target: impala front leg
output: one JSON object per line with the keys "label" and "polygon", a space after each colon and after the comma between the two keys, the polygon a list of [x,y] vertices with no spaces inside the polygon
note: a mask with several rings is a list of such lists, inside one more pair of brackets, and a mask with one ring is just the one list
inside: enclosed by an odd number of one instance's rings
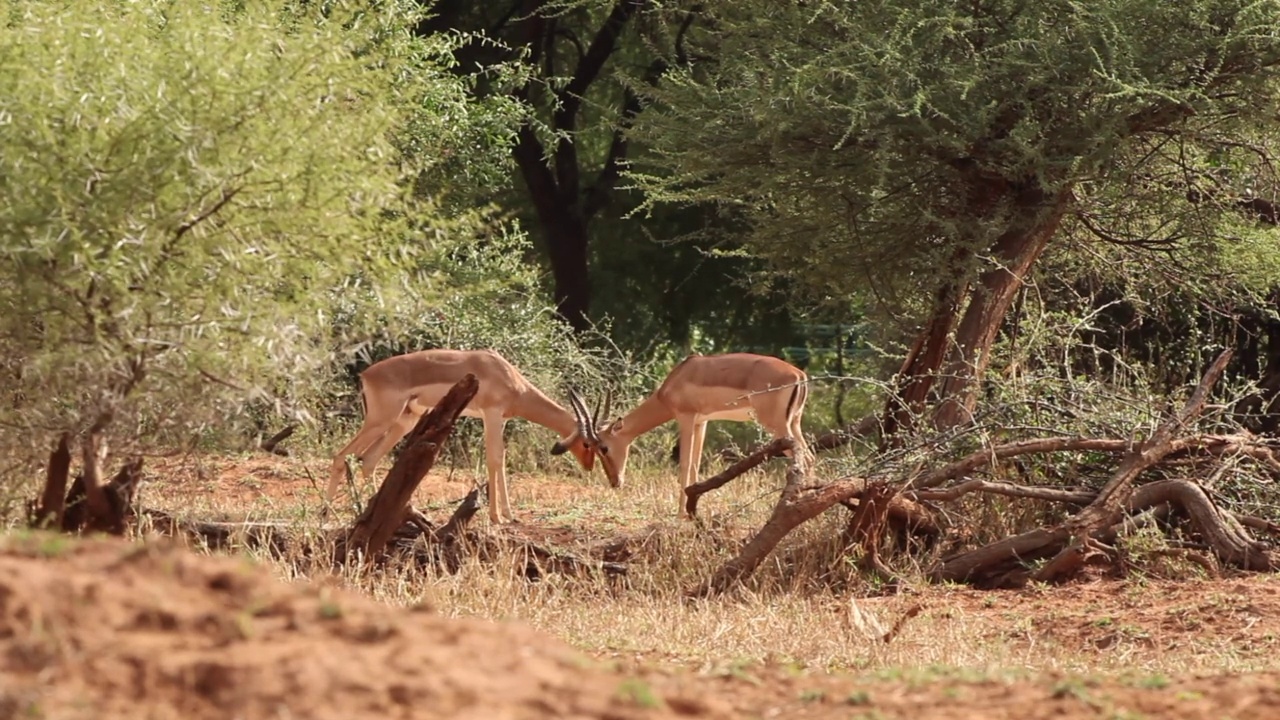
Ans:
{"label": "impala front leg", "polygon": [[488,414],[483,417],[485,450],[488,485],[489,515],[494,525],[514,519],[506,487],[504,433],[506,419],[499,415]]}
{"label": "impala front leg", "polygon": [[678,419],[679,435],[679,450],[680,454],[679,473],[680,490],[677,494],[678,516],[686,519],[688,515],[685,506],[683,489],[689,485],[689,479],[693,473],[696,457],[694,453],[697,431],[697,423],[691,419]]}

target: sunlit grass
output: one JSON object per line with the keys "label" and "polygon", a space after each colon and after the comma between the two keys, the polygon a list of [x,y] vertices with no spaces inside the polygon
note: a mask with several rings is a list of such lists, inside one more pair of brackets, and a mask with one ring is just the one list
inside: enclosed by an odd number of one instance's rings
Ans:
{"label": "sunlit grass", "polygon": [[[676,667],[709,675],[747,676],[761,668],[792,668],[799,672],[852,671],[895,680],[1013,678],[1047,672],[1133,676],[1135,684],[1146,678],[1267,668],[1272,663],[1266,648],[1235,643],[1229,634],[1149,630],[1128,624],[1121,608],[1054,610],[1052,588],[989,594],[929,584],[910,560],[894,559],[904,581],[895,594],[863,577],[830,541],[848,515],[841,509],[798,530],[742,590],[716,599],[692,599],[686,594],[730,557],[769,514],[783,479],[781,461],[742,477],[703,498],[703,525],[677,519],[676,469],[662,462],[637,463],[626,486],[615,490],[568,462],[554,464],[554,473],[521,471],[517,462],[509,463],[513,504],[520,523],[568,542],[562,549],[571,553],[623,535],[643,536],[624,580],[547,574],[536,583],[519,573],[523,560],[511,550],[486,560],[469,558],[455,575],[435,569],[395,567],[372,571],[351,567],[337,573],[321,560],[300,555],[271,559],[264,550],[251,553],[287,580],[306,579],[351,587],[393,605],[428,605],[447,616],[520,621],[560,637],[603,663]],[[142,503],[190,518],[230,518],[285,523],[295,538],[321,537],[321,482],[329,462],[322,455],[283,458],[258,455],[204,455],[150,462]],[[444,519],[484,471],[450,459],[433,470],[415,498],[415,505],[433,517]],[[1109,637],[1104,648],[1058,633],[1060,627]],[[891,643],[879,637],[917,604],[921,613],[905,621]],[[350,522],[352,510],[340,509],[329,525]],[[722,466],[708,458],[702,475],[714,474]],[[474,522],[482,530],[488,522],[483,511]],[[1130,593],[1153,592],[1135,583]],[[1114,601],[1137,602],[1121,592]],[[366,498],[374,487],[360,488]]]}

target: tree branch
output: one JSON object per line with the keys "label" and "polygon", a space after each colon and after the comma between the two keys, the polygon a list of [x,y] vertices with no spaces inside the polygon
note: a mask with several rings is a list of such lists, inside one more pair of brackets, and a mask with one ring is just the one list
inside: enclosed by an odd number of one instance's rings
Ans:
{"label": "tree branch", "polygon": [[686,496],[686,512],[691,517],[696,516],[698,501],[703,494],[718,488],[769,459],[783,455],[786,451],[794,448],[794,441],[788,437],[783,437],[774,440],[739,461],[729,468],[715,476],[684,488]]}
{"label": "tree branch", "polygon": [[911,499],[934,501],[952,501],[971,493],[978,492],[1013,497],[1036,499],[1082,505],[1086,505],[1096,498],[1096,493],[1085,490],[1073,490],[1061,488],[1026,486],[1013,483],[988,481],[979,479],[972,479],[942,490],[929,490],[916,492],[910,495]]}

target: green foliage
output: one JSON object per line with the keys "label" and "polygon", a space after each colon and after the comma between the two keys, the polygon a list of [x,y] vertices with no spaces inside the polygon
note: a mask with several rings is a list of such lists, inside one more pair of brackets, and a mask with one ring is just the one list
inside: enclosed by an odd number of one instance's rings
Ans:
{"label": "green foliage", "polygon": [[1117,241],[1154,240],[1200,257],[1217,256],[1220,271],[1266,277],[1278,254],[1274,238],[1258,239],[1236,202],[1251,193],[1269,197],[1276,184],[1269,167],[1275,140],[1269,126],[1280,104],[1276,69],[1280,59],[1279,4],[1271,1],[1032,3],[998,0],[969,4],[882,0],[862,3],[740,3],[716,6],[691,42],[690,54],[709,59],[671,72],[649,95],[660,104],[641,115],[635,136],[654,147],[633,176],[655,207],[664,203],[713,204],[750,220],[749,250],[807,289],[812,299],[860,297],[899,318],[918,316],[938,286],[990,265],[987,256],[999,238],[1042,222],[1056,198],[1098,215]]}
{"label": "green foliage", "polygon": [[[231,421],[247,399],[302,413],[303,399],[323,385],[335,350],[370,333],[377,307],[429,304],[457,294],[433,263],[451,238],[474,236],[489,223],[481,213],[449,214],[440,203],[437,178],[456,163],[474,160],[483,181],[514,112],[511,105],[468,106],[467,82],[450,72],[452,40],[417,41],[408,30],[415,18],[398,3],[307,3],[255,1],[225,5],[206,3],[6,0],[0,7],[0,146],[0,348],[13,392],[0,409],[4,430],[24,439],[33,429],[77,431],[109,422],[122,439]],[[333,304],[345,301],[347,322],[335,332]]]}

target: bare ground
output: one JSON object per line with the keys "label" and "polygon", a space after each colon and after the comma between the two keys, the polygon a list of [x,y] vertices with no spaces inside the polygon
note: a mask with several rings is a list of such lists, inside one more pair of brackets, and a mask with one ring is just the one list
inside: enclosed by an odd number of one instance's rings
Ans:
{"label": "bare ground", "polygon": [[[634,718],[667,716],[622,676],[595,669],[591,661],[559,641],[520,625],[440,617],[427,608],[392,608],[338,588],[277,582],[267,571],[242,560],[194,555],[172,543],[131,544],[109,540],[72,542],[58,536],[36,534],[8,539],[0,554],[0,718],[358,718],[362,717],[537,718]],[[701,707],[691,702],[684,707],[700,715]]]}
{"label": "bare ground", "polygon": [[[1265,574],[1209,580],[1095,580],[1059,587],[994,592],[921,585],[893,597],[825,597],[830,612],[813,620],[837,634],[864,616],[890,623],[908,607],[920,608],[876,663],[876,653],[838,668],[807,665],[803,658],[781,657],[746,662],[661,652],[656,638],[632,638],[627,650],[569,646],[522,624],[444,617],[429,610],[391,607],[329,585],[277,582],[244,560],[198,556],[166,545],[139,547],[99,541],[80,545],[38,536],[10,544],[0,555],[0,716],[59,717],[280,717],[281,706],[300,717],[578,717],[1011,718],[1270,718],[1280,711],[1280,579]],[[202,460],[199,472],[153,462],[144,502],[227,514],[272,515],[314,496],[314,486],[293,460],[260,457]],[[576,482],[522,482],[516,473],[517,515],[529,535],[571,542],[575,529],[604,522],[627,526],[625,513],[600,511],[596,503],[611,503],[609,490]],[[955,641],[1002,648],[1001,658],[1027,658],[995,667],[941,666],[911,662],[912,646],[963,625]],[[470,488],[470,473],[432,473],[416,502],[442,509]]]}

